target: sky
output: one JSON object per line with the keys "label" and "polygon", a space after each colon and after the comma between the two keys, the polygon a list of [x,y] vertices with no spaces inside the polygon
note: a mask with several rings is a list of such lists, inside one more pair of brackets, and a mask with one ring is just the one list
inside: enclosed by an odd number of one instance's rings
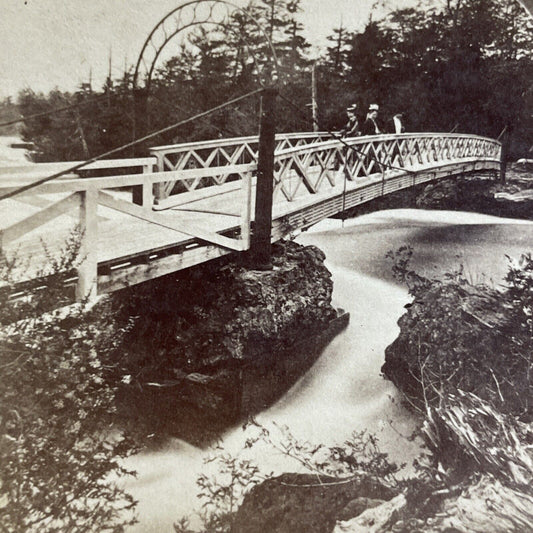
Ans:
{"label": "sky", "polygon": [[[146,38],[157,23],[170,11],[182,4],[185,0],[0,0],[0,98],[15,96],[21,89],[30,88],[38,92],[47,92],[56,87],[62,90],[73,90],[92,76],[93,88],[100,88],[108,74],[110,50],[113,77],[119,77],[124,70],[124,66],[135,64]],[[383,1],[369,0],[301,0],[302,13],[299,18],[306,28],[305,37],[316,47],[324,46],[328,35],[342,22],[350,30],[361,29],[368,20],[374,4],[379,6],[373,10],[376,16],[383,12]],[[407,5],[410,0],[387,0],[388,9]],[[245,6],[249,0],[231,0],[235,5]]]}

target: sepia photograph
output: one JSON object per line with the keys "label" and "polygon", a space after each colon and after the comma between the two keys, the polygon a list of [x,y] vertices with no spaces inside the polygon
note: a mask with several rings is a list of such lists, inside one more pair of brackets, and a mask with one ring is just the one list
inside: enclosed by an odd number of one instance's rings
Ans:
{"label": "sepia photograph", "polygon": [[0,0],[0,533],[533,533],[533,0]]}

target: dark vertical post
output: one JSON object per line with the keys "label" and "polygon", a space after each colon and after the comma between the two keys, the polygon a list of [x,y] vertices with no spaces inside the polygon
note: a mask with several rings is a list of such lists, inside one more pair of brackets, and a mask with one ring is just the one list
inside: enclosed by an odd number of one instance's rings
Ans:
{"label": "dark vertical post", "polygon": [[272,268],[271,257],[271,237],[274,169],[275,129],[275,110],[277,89],[270,87],[264,90],[261,101],[258,164],[255,209],[255,218],[251,240],[251,245],[250,249],[252,266],[257,269],[267,270]]}
{"label": "dark vertical post", "polygon": [[[133,92],[134,100],[134,114],[133,141],[146,135],[147,113],[148,111],[147,106],[148,92],[146,88],[135,88]],[[142,205],[143,197],[143,190],[142,185],[132,187],[132,200],[134,204]],[[133,148],[133,152],[134,156],[138,156],[141,154],[142,146],[136,144]]]}

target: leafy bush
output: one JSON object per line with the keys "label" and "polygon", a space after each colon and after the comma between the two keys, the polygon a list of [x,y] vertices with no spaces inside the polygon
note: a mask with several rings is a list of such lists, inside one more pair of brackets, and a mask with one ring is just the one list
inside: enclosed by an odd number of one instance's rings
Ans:
{"label": "leafy bush", "polygon": [[[131,441],[113,429],[114,386],[109,380],[109,359],[125,330],[117,330],[104,305],[92,310],[84,304],[65,307],[54,311],[48,311],[57,304],[62,280],[71,267],[78,250],[74,236],[63,259],[57,258],[46,273],[50,289],[13,301],[4,296],[0,329],[0,520],[2,531],[16,532],[101,531],[122,531],[124,526],[135,521],[132,513],[136,502],[116,484],[120,476],[131,474],[120,465],[120,460],[134,451]],[[1,281],[13,281],[16,273],[16,261],[5,261]]]}
{"label": "leafy bush", "polygon": [[[296,439],[288,427],[275,425],[270,429],[252,420],[244,426],[250,436],[245,442],[243,454],[258,444],[262,447],[266,446],[276,453],[291,459],[308,473],[313,474],[312,481],[318,485],[323,484],[322,479],[336,479],[342,484],[353,479],[372,479],[384,486],[399,488],[400,484],[395,476],[400,467],[388,460],[387,455],[380,451],[377,438],[373,435],[366,432],[355,432],[344,443],[330,447],[321,444],[317,445]],[[249,459],[224,453],[223,447],[216,447],[214,455],[204,462],[216,464],[217,470],[211,477],[201,473],[197,480],[199,490],[198,497],[202,502],[202,510],[198,514],[202,521],[204,532],[226,533],[232,530],[238,509],[245,495],[255,486],[274,477],[273,472],[265,473]],[[191,533],[188,518],[181,518],[174,526],[176,533]]]}
{"label": "leafy bush", "polygon": [[72,279],[75,269],[78,265],[81,239],[81,231],[76,226],[67,238],[63,247],[54,254],[49,251],[45,243],[41,241],[47,262],[35,272],[34,280],[22,282],[22,276],[32,258],[23,263],[16,254],[12,258],[0,253],[0,326],[22,320],[20,326],[32,324],[30,319],[39,317],[45,312],[71,303],[72,299],[69,295],[68,280]]}

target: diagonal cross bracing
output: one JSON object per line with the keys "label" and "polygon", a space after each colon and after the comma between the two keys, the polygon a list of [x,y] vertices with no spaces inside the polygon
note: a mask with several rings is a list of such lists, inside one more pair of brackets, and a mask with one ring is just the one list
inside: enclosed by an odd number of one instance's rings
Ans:
{"label": "diagonal cross bracing", "polygon": [[100,191],[98,198],[99,203],[107,207],[135,217],[142,220],[185,234],[230,250],[239,251],[243,251],[243,246],[240,241],[223,236],[217,233],[211,232],[190,223],[182,224],[175,223],[166,216],[158,213],[146,212],[143,208],[122,200],[117,199],[107,193]]}

